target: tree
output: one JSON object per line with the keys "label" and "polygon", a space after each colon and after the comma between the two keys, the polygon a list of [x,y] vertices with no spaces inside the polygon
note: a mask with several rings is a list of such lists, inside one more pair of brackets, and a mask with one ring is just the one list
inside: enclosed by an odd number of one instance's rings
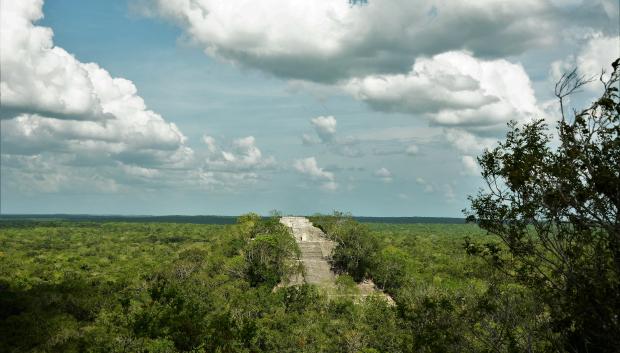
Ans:
{"label": "tree", "polygon": [[298,260],[300,253],[296,243],[286,227],[284,225],[277,223],[270,228],[264,225],[261,233],[256,235],[248,244],[245,249],[244,254],[246,265],[246,276],[250,283],[254,286],[265,284],[272,287],[282,280],[288,281],[289,277],[299,272],[300,268]]}
{"label": "tree", "polygon": [[408,265],[408,254],[404,251],[394,246],[389,245],[381,250],[376,257],[374,269],[372,275],[375,282],[382,290],[386,290],[391,293],[400,288],[405,278]]}
{"label": "tree", "polygon": [[552,329],[563,338],[563,349],[576,352],[615,352],[620,345],[620,325],[619,321],[620,305],[620,103],[618,92],[620,73],[620,58],[612,63],[613,71],[607,80],[601,75],[604,92],[591,106],[579,112],[575,111],[571,120],[564,113],[564,99],[589,81],[574,71],[564,75],[556,86],[556,95],[561,103],[562,117],[557,129],[557,141],[553,139],[544,121],[538,120],[520,127],[512,121],[505,141],[492,150],[487,150],[478,158],[486,188],[470,199],[471,209],[465,211],[470,221],[474,221],[482,228],[499,237],[505,247],[478,247],[468,243],[467,248],[470,253],[486,253],[493,257],[493,263],[531,289],[543,300],[551,317]]}
{"label": "tree", "polygon": [[334,240],[337,244],[333,251],[331,259],[332,265],[337,272],[343,273],[348,273],[355,281],[359,282],[365,279],[369,274],[373,265],[374,257],[379,249],[379,242],[373,235],[366,226],[357,222],[350,216],[344,216],[341,214],[335,213],[327,234],[330,239]]}

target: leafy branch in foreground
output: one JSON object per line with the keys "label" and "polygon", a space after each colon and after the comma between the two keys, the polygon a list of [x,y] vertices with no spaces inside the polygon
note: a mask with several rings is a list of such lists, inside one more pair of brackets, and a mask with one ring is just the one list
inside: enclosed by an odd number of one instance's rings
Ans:
{"label": "leafy branch in foreground", "polygon": [[[564,99],[590,81],[571,72],[563,76],[556,86],[556,95],[561,104],[562,118],[558,125],[558,147],[543,120],[534,121],[521,127],[512,121],[506,139],[493,149],[486,151],[478,158],[486,188],[470,199],[472,209],[467,211],[469,221],[474,221],[482,228],[499,237],[507,250],[504,261],[492,261],[497,267],[514,276],[524,285],[535,291],[546,305],[551,317],[551,329],[561,335],[563,349],[576,352],[613,352],[620,346],[620,327],[618,314],[620,310],[620,104],[618,88],[620,76],[620,58],[612,63],[613,71],[608,79],[601,78],[605,92],[586,109],[575,113],[571,122],[564,114]],[[466,245],[469,252],[491,254],[497,258],[497,249],[482,251],[471,243]]]}

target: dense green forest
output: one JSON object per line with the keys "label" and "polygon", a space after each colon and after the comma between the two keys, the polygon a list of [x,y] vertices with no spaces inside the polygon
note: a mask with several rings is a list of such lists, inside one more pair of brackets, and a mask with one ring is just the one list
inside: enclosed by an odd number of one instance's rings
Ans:
{"label": "dense green forest", "polygon": [[352,281],[370,278],[394,298],[395,306],[374,295],[359,302],[347,296],[329,298],[320,288],[307,285],[273,289],[297,269],[291,261],[298,250],[287,229],[274,218],[265,220],[251,214],[239,218],[236,225],[210,225],[142,223],[44,222],[17,221],[2,224],[0,232],[0,352],[394,352],[523,351],[529,347],[538,350],[553,347],[554,338],[543,329],[547,318],[532,294],[480,258],[468,255],[463,247],[468,237],[492,243],[492,238],[474,225],[422,224],[362,224],[344,215],[312,217],[313,221],[338,242],[334,255],[334,267],[342,274],[339,283],[345,292]]}

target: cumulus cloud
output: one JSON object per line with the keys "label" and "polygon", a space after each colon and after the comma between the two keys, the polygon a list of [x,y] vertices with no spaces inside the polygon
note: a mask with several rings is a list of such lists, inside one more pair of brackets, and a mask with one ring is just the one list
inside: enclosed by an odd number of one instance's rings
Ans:
{"label": "cumulus cloud", "polygon": [[336,139],[337,121],[334,116],[319,116],[309,120],[313,128],[315,135],[306,133],[302,135],[302,143],[305,145],[330,144],[350,144],[349,140]]}
{"label": "cumulus cloud", "polygon": [[458,151],[463,154],[477,155],[486,149],[493,147],[497,143],[497,139],[493,137],[482,137],[461,129],[453,128],[447,128],[443,130],[445,139]]}
{"label": "cumulus cloud", "polygon": [[[557,82],[563,74],[575,68],[578,70],[579,74],[588,77],[598,77],[604,69],[605,72],[604,79],[608,79],[612,69],[610,64],[616,59],[620,57],[620,36],[606,36],[599,32],[588,35],[587,41],[582,46],[576,56],[572,55],[565,59],[556,61],[551,64],[551,70],[550,77],[553,82]],[[600,89],[601,85],[591,84],[586,86],[591,89],[596,90]]]}
{"label": "cumulus cloud", "polygon": [[338,188],[338,184],[336,183],[335,176],[332,172],[327,171],[320,167],[318,165],[317,161],[315,157],[308,157],[310,158],[300,159],[295,161],[293,166],[296,171],[309,177],[310,179],[321,182],[321,188],[328,190],[334,190]]}
{"label": "cumulus cloud", "polygon": [[474,157],[473,157],[469,155],[464,155],[466,156],[462,156],[463,172],[466,175],[470,175],[474,176],[480,174],[480,170],[477,162]]}
{"label": "cumulus cloud", "polygon": [[0,36],[3,47],[1,54],[2,78],[0,84],[2,94],[1,101],[3,108],[2,118],[11,118],[20,113],[43,113],[47,116],[84,120],[101,120],[105,118],[101,101],[97,94],[88,69],[62,48],[54,46],[52,39],[53,34],[52,29],[33,25],[33,22],[42,18],[43,0],[3,1],[0,17],[2,30]]}
{"label": "cumulus cloud", "polygon": [[256,145],[256,139],[252,136],[245,137],[233,140],[230,150],[217,150],[215,147],[215,140],[209,139],[214,147],[214,149],[206,160],[207,168],[212,171],[253,171],[275,167],[275,158],[272,156],[265,157],[260,149]]}
{"label": "cumulus cloud", "polygon": [[27,114],[23,114],[11,119],[2,121],[2,145],[3,153],[14,154],[38,154],[44,152],[52,152],[73,153],[86,157],[90,155],[100,163],[108,163],[112,160],[131,162],[153,165],[171,165],[185,163],[193,158],[193,151],[188,147],[184,145],[186,138],[174,124],[167,123],[159,117],[153,120],[147,120],[141,123],[130,119],[115,119],[104,122],[62,120]]}
{"label": "cumulus cloud", "polygon": [[430,193],[434,192],[436,188],[434,184],[428,182],[428,181],[421,177],[417,177],[415,181],[417,182],[415,183],[423,187],[424,192],[429,193]]}
{"label": "cumulus cloud", "polygon": [[[497,58],[518,55],[530,49],[567,41],[568,33],[581,33],[585,30],[597,30],[606,35],[617,32],[617,4],[609,0],[567,3],[562,1],[531,0],[512,2],[489,0],[470,2],[451,0],[439,2],[428,0],[418,1],[413,7],[408,0],[370,1],[367,6],[351,6],[345,1],[320,0],[311,2],[294,2],[277,0],[255,1],[230,0],[224,3],[214,0],[143,0],[145,13],[171,20],[181,27],[193,43],[203,48],[207,54],[241,66],[254,68],[289,80],[297,85],[310,85],[312,91],[340,87],[377,110],[406,113],[426,119],[431,125],[445,128],[445,137],[462,152],[472,155],[490,144],[488,138],[502,135],[509,120],[527,121],[531,118],[546,118],[545,111],[537,103],[530,79],[521,65]],[[302,138],[304,145],[328,144],[333,153],[354,157],[364,155],[362,149],[349,144],[342,148],[330,127],[316,123],[315,128],[317,135],[304,134]],[[465,143],[453,138],[458,135],[467,137]]]}
{"label": "cumulus cloud", "polygon": [[203,155],[202,163],[195,166],[187,171],[186,175],[176,175],[175,177],[181,180],[185,187],[224,191],[239,191],[241,187],[254,184],[268,179],[267,173],[277,168],[277,162],[273,156],[265,156],[256,143],[256,139],[252,136],[235,139],[230,143],[219,144],[215,138],[203,133],[202,140],[206,147],[206,151],[202,151]]}
{"label": "cumulus cloud", "polygon": [[[43,16],[41,0],[3,1],[0,13],[2,50],[0,54],[2,73],[0,84],[2,111],[2,150],[5,155],[32,156],[24,159],[20,157],[24,165],[33,165],[34,161],[47,168],[24,168],[22,172],[34,173],[34,177],[39,177],[53,164],[88,166],[104,165],[111,166],[127,165],[142,168],[175,168],[186,164],[193,159],[193,150],[186,146],[187,139],[174,123],[167,122],[158,114],[148,109],[131,81],[121,78],[114,78],[104,69],[93,63],[83,63],[63,49],[54,45],[52,29],[33,24]],[[55,181],[62,182],[63,178],[58,177]],[[97,173],[91,170],[91,176]],[[44,190],[55,190],[51,187]]]}
{"label": "cumulus cloud", "polygon": [[187,171],[183,169],[164,169],[150,168],[133,164],[126,164],[122,162],[116,162],[108,164],[90,165],[88,160],[84,160],[74,154],[52,153],[43,153],[35,155],[22,155],[2,154],[2,167],[3,183],[2,187],[26,194],[41,193],[70,193],[87,192],[112,193],[129,191],[133,187],[138,187],[142,190],[160,190],[164,188],[182,188],[188,185],[186,177]]}
{"label": "cumulus cloud", "polygon": [[357,139],[350,136],[344,138],[337,136],[337,121],[335,117],[331,116],[320,116],[310,120],[310,122],[313,127],[315,134],[304,133],[302,136],[302,143],[307,146],[316,145],[327,145],[331,152],[341,156],[354,158],[361,157],[364,155],[363,151],[357,145],[361,142]]}
{"label": "cumulus cloud", "polygon": [[311,122],[318,136],[322,142],[329,142],[333,141],[336,130],[337,120],[332,116],[321,116],[311,119]]}
{"label": "cumulus cloud", "polygon": [[496,60],[480,60],[465,52],[447,52],[428,58],[418,58],[408,74],[388,75],[374,75],[350,80],[344,87],[357,98],[369,104],[372,108],[382,111],[407,113],[426,117],[432,125],[462,129],[481,134],[502,129],[509,120],[524,120],[540,113],[529,78],[522,66],[502,59]]}
{"label": "cumulus cloud", "polygon": [[383,167],[379,169],[377,169],[374,173],[374,175],[382,180],[383,182],[388,183],[392,181],[393,179],[392,173],[387,169],[387,168]]}
{"label": "cumulus cloud", "polygon": [[299,172],[303,174],[309,175],[312,179],[334,180],[334,174],[330,172],[323,170],[323,168],[319,168],[315,157],[310,157],[304,159],[296,160],[294,163],[294,168]]}
{"label": "cumulus cloud", "polygon": [[586,75],[593,75],[601,73],[601,70],[605,70],[607,75],[605,76],[609,77],[611,70],[611,63],[616,59],[620,57],[620,36],[610,37],[601,35],[591,39],[581,51],[577,58],[577,66],[582,73]]}
{"label": "cumulus cloud", "polygon": [[207,54],[248,67],[256,68],[284,78],[324,82],[334,82],[348,77],[379,73],[404,72],[411,63],[411,58],[421,55],[431,55],[452,50],[468,50],[483,57],[495,57],[521,53],[526,49],[551,43],[556,26],[555,20],[549,13],[553,7],[548,1],[528,0],[508,3],[501,0],[489,0],[470,2],[421,0],[413,7],[408,0],[370,1],[367,6],[349,6],[347,1],[318,0],[307,2],[274,0],[252,1],[234,0],[223,2],[215,0],[144,0],[143,12],[148,15],[159,16],[172,20],[180,26],[191,40],[202,47]]}
{"label": "cumulus cloud", "polygon": [[204,134],[203,134],[202,138],[202,142],[207,146],[208,152],[213,153],[217,150],[216,142],[214,137]]}

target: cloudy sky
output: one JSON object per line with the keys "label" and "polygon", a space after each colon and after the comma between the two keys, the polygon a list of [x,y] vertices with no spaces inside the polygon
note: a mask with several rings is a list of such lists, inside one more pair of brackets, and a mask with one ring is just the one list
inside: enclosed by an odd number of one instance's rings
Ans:
{"label": "cloudy sky", "polygon": [[[1,0],[0,46],[1,70],[1,213],[174,214],[238,214],[249,211],[308,214],[336,209],[369,216],[460,216],[467,197],[481,186],[475,157],[501,137],[509,120],[524,122],[534,118],[557,119],[558,109],[552,94],[554,81],[564,72],[576,66],[582,75],[599,75],[620,53],[618,0],[392,0],[370,1],[365,5],[350,5],[348,0],[291,1],[287,0],[120,0],[116,1],[52,0]],[[578,108],[597,95],[601,85],[592,84],[571,102]]]}

